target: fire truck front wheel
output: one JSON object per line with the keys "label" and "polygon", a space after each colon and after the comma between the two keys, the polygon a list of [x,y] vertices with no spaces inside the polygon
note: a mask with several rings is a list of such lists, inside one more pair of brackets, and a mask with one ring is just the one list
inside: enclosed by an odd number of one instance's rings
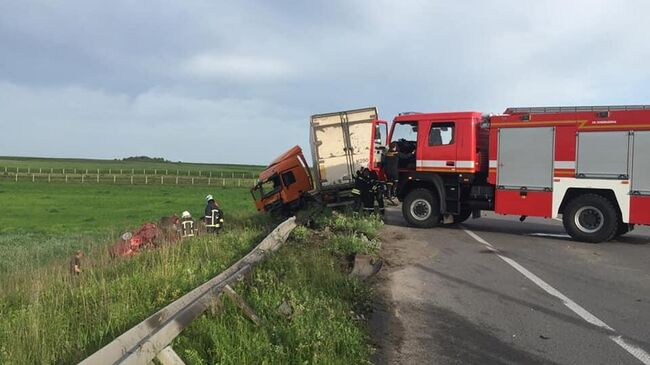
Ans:
{"label": "fire truck front wheel", "polygon": [[428,189],[419,188],[413,190],[406,195],[402,207],[403,216],[409,224],[409,225],[420,228],[431,228],[437,226],[440,221],[439,204],[438,197]]}
{"label": "fire truck front wheel", "polygon": [[617,210],[612,202],[608,199],[600,195],[594,194],[585,194],[577,197],[570,201],[566,207],[563,216],[563,224],[569,235],[576,240],[585,242],[596,243],[606,241],[612,238],[617,231],[619,226]]}

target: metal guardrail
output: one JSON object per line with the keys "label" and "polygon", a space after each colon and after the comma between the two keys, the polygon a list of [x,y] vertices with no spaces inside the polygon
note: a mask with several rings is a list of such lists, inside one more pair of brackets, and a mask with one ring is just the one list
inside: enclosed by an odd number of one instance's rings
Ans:
{"label": "metal guardrail", "polygon": [[78,364],[81,365],[110,364],[119,364],[148,365],[156,357],[166,363],[178,363],[179,359],[174,362],[169,362],[162,359],[174,358],[175,354],[168,345],[195,319],[201,315],[229,284],[233,283],[241,278],[270,253],[278,249],[286,240],[291,232],[296,226],[295,216],[280,224],[257,246],[249,253],[233,265],[218,275],[167,306],[118,337],[107,345]]}

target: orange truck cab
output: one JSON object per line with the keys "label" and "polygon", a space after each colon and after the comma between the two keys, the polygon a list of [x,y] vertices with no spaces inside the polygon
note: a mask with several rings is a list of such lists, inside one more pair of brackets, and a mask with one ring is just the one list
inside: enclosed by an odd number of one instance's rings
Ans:
{"label": "orange truck cab", "polygon": [[300,208],[304,201],[304,194],[314,189],[311,173],[308,167],[301,149],[299,146],[295,146],[277,158],[260,174],[257,182],[251,190],[256,207],[258,211],[275,211],[286,210],[291,211]]}

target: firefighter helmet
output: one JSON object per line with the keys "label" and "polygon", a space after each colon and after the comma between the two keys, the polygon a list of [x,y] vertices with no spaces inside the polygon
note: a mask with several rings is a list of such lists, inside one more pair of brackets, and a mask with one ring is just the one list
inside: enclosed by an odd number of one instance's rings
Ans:
{"label": "firefighter helmet", "polygon": [[181,217],[183,219],[187,219],[191,218],[191,215],[189,211],[183,211]]}
{"label": "firefighter helmet", "polygon": [[209,194],[210,195],[207,195],[205,199],[209,202],[210,200],[214,200],[213,196]]}

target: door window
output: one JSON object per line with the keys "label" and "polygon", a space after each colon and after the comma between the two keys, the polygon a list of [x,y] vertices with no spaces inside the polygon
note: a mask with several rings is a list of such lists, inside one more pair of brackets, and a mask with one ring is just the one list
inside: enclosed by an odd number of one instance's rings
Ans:
{"label": "door window", "polygon": [[432,124],[428,137],[428,145],[431,146],[449,145],[454,143],[455,129],[455,124],[452,122],[446,122],[444,123],[436,123]]}
{"label": "door window", "polygon": [[284,173],[282,175],[284,186],[288,187],[297,181],[296,180],[294,173],[291,171]]}

